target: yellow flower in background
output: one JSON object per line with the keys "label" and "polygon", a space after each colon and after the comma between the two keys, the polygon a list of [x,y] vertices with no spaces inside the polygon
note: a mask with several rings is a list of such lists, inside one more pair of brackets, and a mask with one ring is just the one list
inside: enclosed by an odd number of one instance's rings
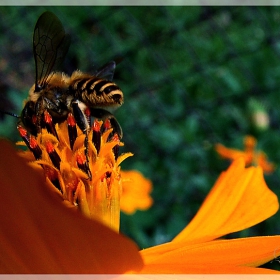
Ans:
{"label": "yellow flower in background", "polygon": [[120,207],[123,212],[127,214],[134,214],[136,210],[145,210],[151,207],[153,201],[150,195],[152,188],[152,182],[148,179],[144,177],[141,173],[135,170],[129,171],[121,171],[122,183],[122,192],[120,202]]}
{"label": "yellow flower in background", "polygon": [[280,256],[280,236],[261,236],[226,240],[218,238],[233,232],[239,231],[259,223],[273,215],[279,208],[278,200],[275,194],[267,187],[260,167],[253,167],[245,168],[244,159],[235,160],[226,172],[222,173],[192,221],[170,242],[139,251],[132,241],[104,225],[66,207],[58,193],[46,183],[41,173],[27,165],[25,160],[19,157],[13,147],[5,141],[0,141],[0,179],[1,197],[0,212],[1,234],[0,250],[1,254],[0,273],[95,273],[109,274],[130,273],[170,273],[174,274],[191,273],[279,273],[279,271],[260,268],[256,267]]}
{"label": "yellow flower in background", "polygon": [[223,145],[219,143],[215,145],[215,149],[220,156],[227,159],[232,160],[234,160],[240,157],[243,157],[245,161],[246,165],[253,165],[262,167],[263,171],[268,174],[273,172],[275,169],[275,165],[272,163],[268,161],[267,156],[263,151],[260,151],[256,150],[257,141],[256,140],[253,136],[246,136],[244,139],[244,151],[240,150],[231,148],[228,148]]}

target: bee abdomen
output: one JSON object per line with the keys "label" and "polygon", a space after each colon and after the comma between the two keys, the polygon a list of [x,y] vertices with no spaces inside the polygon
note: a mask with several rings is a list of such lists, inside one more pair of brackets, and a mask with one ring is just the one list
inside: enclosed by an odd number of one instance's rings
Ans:
{"label": "bee abdomen", "polygon": [[111,106],[120,106],[123,102],[123,94],[120,88],[114,83],[107,80],[101,79],[97,77],[89,77],[85,78],[82,78],[74,80],[70,87],[70,88],[74,93],[76,97],[88,105],[89,107],[96,106],[106,107]]}

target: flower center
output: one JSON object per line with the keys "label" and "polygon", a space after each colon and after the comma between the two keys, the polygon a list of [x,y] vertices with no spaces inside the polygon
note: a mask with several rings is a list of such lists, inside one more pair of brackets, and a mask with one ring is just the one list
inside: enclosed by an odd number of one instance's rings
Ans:
{"label": "flower center", "polygon": [[122,180],[120,174],[120,168],[119,164],[126,158],[132,155],[130,152],[119,156],[119,147],[123,145],[116,133],[114,134],[110,124],[110,120],[102,121],[94,120],[90,130],[86,134],[82,132],[76,124],[74,117],[70,113],[66,122],[54,125],[50,115],[45,111],[45,119],[47,124],[37,136],[30,135],[26,129],[21,126],[17,126],[23,141],[18,144],[27,146],[30,150],[20,153],[27,159],[33,158],[37,165],[40,165],[49,183],[60,192],[64,200],[70,203],[72,207],[79,209],[83,214],[92,219],[99,220],[115,230],[119,231],[120,213],[120,197],[122,190]]}

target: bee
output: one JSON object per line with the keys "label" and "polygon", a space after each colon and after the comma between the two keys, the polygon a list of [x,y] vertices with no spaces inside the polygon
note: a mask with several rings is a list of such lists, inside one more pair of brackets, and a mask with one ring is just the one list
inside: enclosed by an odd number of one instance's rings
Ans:
{"label": "bee", "polygon": [[51,12],[47,11],[42,14],[37,21],[34,29],[33,40],[33,51],[35,63],[35,83],[31,88],[27,99],[19,119],[19,123],[25,127],[30,133],[36,136],[45,125],[44,118],[44,113],[47,111],[50,115],[54,124],[64,122],[70,113],[72,113],[78,126],[86,136],[85,145],[87,150],[87,136],[90,126],[89,118],[85,110],[89,110],[91,116],[100,119],[109,119],[114,132],[118,134],[119,138],[122,138],[122,130],[117,120],[109,110],[114,109],[122,105],[124,100],[123,93],[119,87],[112,81],[116,65],[114,61],[109,62],[95,72],[94,75],[84,73],[78,70],[73,72],[71,76],[61,72],[55,72],[55,69],[62,63],[70,45],[70,36],[66,34],[62,24],[58,17]]}

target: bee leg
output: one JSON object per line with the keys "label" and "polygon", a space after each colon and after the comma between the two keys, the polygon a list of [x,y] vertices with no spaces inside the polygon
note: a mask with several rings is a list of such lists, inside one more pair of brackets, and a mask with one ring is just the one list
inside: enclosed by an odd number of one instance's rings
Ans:
{"label": "bee leg", "polygon": [[83,111],[79,106],[79,101],[77,100],[73,100],[71,104],[73,110],[73,114],[75,119],[78,126],[82,131],[85,135],[85,143],[84,141],[85,148],[86,164],[87,174],[90,180],[92,179],[92,175],[89,166],[89,157],[88,148],[89,150],[88,143],[88,137],[89,125],[86,117]]}

